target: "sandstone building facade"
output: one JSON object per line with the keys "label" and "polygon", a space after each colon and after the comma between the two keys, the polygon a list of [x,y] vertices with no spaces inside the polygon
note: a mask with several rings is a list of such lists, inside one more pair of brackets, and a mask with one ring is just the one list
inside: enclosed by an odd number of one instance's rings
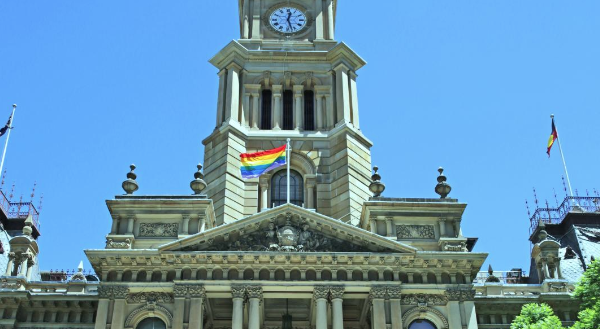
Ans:
{"label": "sandstone building facade", "polygon": [[[372,143],[360,129],[356,72],[367,63],[348,46],[335,40],[336,0],[239,0],[240,38],[228,44],[209,61],[218,69],[218,88],[215,129],[204,141],[204,173],[200,165],[190,185],[194,194],[177,196],[139,195],[134,165],[122,185],[126,193],[106,201],[112,221],[107,223],[106,249],[85,251],[96,275],[76,273],[53,276],[36,270],[38,230],[30,211],[16,216],[2,206],[4,245],[0,294],[0,328],[230,328],[234,329],[291,328],[453,329],[506,328],[525,302],[548,302],[567,325],[576,318],[577,305],[569,299],[574,283],[596,251],[583,252],[578,234],[566,239],[560,233],[573,227],[593,238],[599,214],[593,203],[573,207],[571,201],[561,209],[536,212],[532,218],[532,275],[528,277],[521,272],[479,272],[488,254],[471,251],[477,239],[464,236],[460,226],[466,204],[448,197],[450,188],[440,168],[435,198],[382,198],[384,186],[376,169],[373,174],[370,153]],[[292,139],[290,201],[286,201],[284,167],[254,179],[244,180],[240,174],[240,154],[282,146],[288,138]]]}

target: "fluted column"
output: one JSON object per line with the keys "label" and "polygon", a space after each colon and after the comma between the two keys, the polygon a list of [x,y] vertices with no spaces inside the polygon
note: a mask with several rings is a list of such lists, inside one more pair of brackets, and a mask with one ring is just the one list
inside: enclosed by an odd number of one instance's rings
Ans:
{"label": "fluted column", "polygon": [[273,126],[272,130],[280,130],[281,119],[282,115],[281,99],[282,95],[282,86],[280,85],[273,85],[272,88],[272,94],[274,103],[272,109],[273,107]]}
{"label": "fluted column", "polygon": [[386,329],[385,307],[386,287],[372,287],[369,297],[372,303],[372,311],[373,329]]}
{"label": "fluted column", "polygon": [[327,321],[327,300],[329,292],[328,287],[320,286],[314,286],[313,298],[316,304],[316,329],[327,329],[328,324]]}
{"label": "fluted column", "polygon": [[111,234],[118,234],[118,225],[120,216],[118,215],[112,215],[112,221]]}
{"label": "fluted column", "polygon": [[251,94],[252,96],[252,109],[251,124],[251,128],[254,129],[258,129],[258,125],[259,105],[259,92],[255,92]]}
{"label": "fluted column", "polygon": [[330,288],[330,292],[332,307],[332,329],[344,329],[343,322],[343,301],[344,287],[336,287],[334,286]]}
{"label": "fluted column", "polygon": [[232,323],[232,329],[242,329],[243,325],[243,305],[245,294],[245,288],[242,286],[231,286],[233,302]]}
{"label": "fluted column", "polygon": [[248,329],[260,329],[260,304],[262,301],[262,287],[258,286],[247,286],[246,289],[248,295],[249,303],[249,314]]}
{"label": "fluted column", "polygon": [[295,104],[294,102],[295,124],[295,126],[294,126],[296,130],[301,130],[303,127],[303,119],[302,121],[303,116],[302,97],[303,85],[294,85],[293,87]]}
{"label": "fluted column", "polygon": [[218,96],[217,108],[216,127],[220,127],[223,122],[224,118],[224,95],[226,88],[226,84],[227,70],[223,69],[218,72],[219,79]]}

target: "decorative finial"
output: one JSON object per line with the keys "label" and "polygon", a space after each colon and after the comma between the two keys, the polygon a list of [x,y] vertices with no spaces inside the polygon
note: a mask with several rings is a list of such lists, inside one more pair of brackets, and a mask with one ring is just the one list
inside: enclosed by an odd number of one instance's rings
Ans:
{"label": "decorative finial", "polygon": [[193,190],[195,195],[200,195],[202,191],[206,188],[207,184],[206,183],[203,179],[203,175],[201,171],[201,170],[203,166],[199,163],[197,166],[198,171],[194,173],[194,177],[195,179],[190,182],[190,186],[192,190]]}
{"label": "decorative finial", "polygon": [[554,114],[551,114],[550,117],[553,118],[554,118]]}
{"label": "decorative finial", "polygon": [[370,191],[372,192],[374,197],[379,197],[381,194],[385,189],[385,184],[384,184],[380,181],[381,177],[378,173],[378,166],[374,166],[373,168],[374,172],[371,178],[372,178],[372,182],[369,186]]}
{"label": "decorative finial", "polygon": [[488,269],[488,273],[491,275],[493,275],[493,269],[491,264],[489,264]]}
{"label": "decorative finial", "polygon": [[446,177],[443,173],[444,169],[441,167],[438,169],[439,175],[437,178],[438,183],[435,188],[435,192],[440,195],[440,199],[445,199],[447,196],[451,191],[451,187],[450,185],[446,183]]}
{"label": "decorative finial", "polygon": [[545,240],[548,236],[548,234],[546,230],[545,231],[546,226],[542,219],[540,219],[538,223],[539,232],[537,233],[538,242],[541,241]]}
{"label": "decorative finial", "polygon": [[33,218],[31,213],[29,213],[28,217],[25,219],[24,224],[22,231],[25,236],[31,236],[33,231],[32,229],[33,223]]}
{"label": "decorative finial", "polygon": [[17,104],[14,104],[12,106],[15,110],[17,106]]}
{"label": "decorative finial", "polygon": [[133,194],[139,187],[137,182],[136,181],[137,176],[134,172],[134,171],[136,167],[133,163],[130,166],[130,171],[131,172],[127,173],[127,180],[123,181],[122,186],[122,187],[128,196],[129,195]]}

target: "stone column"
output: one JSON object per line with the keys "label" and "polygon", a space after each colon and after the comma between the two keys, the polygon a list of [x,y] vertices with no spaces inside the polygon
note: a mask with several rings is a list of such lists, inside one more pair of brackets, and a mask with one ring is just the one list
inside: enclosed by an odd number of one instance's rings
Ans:
{"label": "stone column", "polygon": [[97,310],[95,325],[94,329],[105,329],[107,320],[109,304],[110,300],[106,298],[99,299]]}
{"label": "stone column", "polygon": [[15,254],[14,252],[10,252],[8,255],[8,262],[7,267],[5,272],[5,276],[11,276],[13,271],[14,262],[15,258]]}
{"label": "stone column", "polygon": [[294,104],[295,122],[295,126],[294,126],[296,130],[300,130],[303,129],[303,119],[302,121],[303,116],[302,97],[303,85],[295,85],[293,86],[294,96],[294,100],[295,100]]}
{"label": "stone column", "polygon": [[118,234],[118,228],[119,220],[120,216],[118,215],[112,215],[112,221],[111,234]]}
{"label": "stone column", "polygon": [[248,286],[246,288],[249,300],[249,314],[248,329],[260,329],[260,305],[262,301],[262,287],[258,286]]}
{"label": "stone column", "polygon": [[[475,308],[474,301],[470,300],[466,300],[463,305],[465,310],[465,321],[467,328],[468,329],[478,329],[478,326],[476,316],[476,312]],[[506,316],[504,314],[503,316],[503,320],[506,320]],[[504,321],[504,323],[508,323],[506,322]]]}
{"label": "stone column", "polygon": [[241,122],[242,126],[246,127],[250,127],[250,98],[251,94],[247,92],[245,92],[243,96],[243,100],[242,104],[243,110],[241,114],[241,118],[242,118]]}
{"label": "stone column", "polygon": [[254,92],[253,94],[252,92],[252,109],[251,124],[251,128],[254,129],[259,129],[258,126],[259,105],[259,94],[258,92]]}
{"label": "stone column", "polygon": [[357,87],[356,82],[357,74],[353,71],[349,71],[348,75],[349,75],[350,100],[352,123],[356,129],[360,129],[359,122],[359,108],[357,94]]}
{"label": "stone column", "polygon": [[323,0],[315,0],[315,24],[316,40],[323,40],[324,30],[323,10],[323,6],[322,4]]}
{"label": "stone column", "polygon": [[220,127],[224,120],[224,101],[223,103],[224,98],[223,96],[225,92],[226,88],[226,80],[227,74],[226,76],[227,71],[226,69],[222,69],[222,70],[218,72],[219,80],[218,94],[217,111],[216,128]]}
{"label": "stone column", "polygon": [[273,101],[274,103],[272,107],[273,109],[273,123],[272,130],[281,130],[280,126],[282,114],[281,98],[282,96],[282,86],[280,85],[273,85],[272,87],[272,91]]}
{"label": "stone column", "polygon": [[439,219],[440,237],[445,237],[446,235],[446,220],[445,218],[441,218]]}
{"label": "stone column", "polygon": [[243,306],[245,294],[245,288],[242,286],[231,286],[233,302],[232,323],[232,329],[243,329]]}
{"label": "stone column", "polygon": [[369,297],[372,303],[372,313],[373,329],[386,329],[385,307],[386,287],[378,287],[376,286],[371,288],[371,291]]}
{"label": "stone column", "polygon": [[371,218],[370,221],[370,229],[372,233],[377,233],[377,227],[376,220],[375,218]]}
{"label": "stone column", "polygon": [[344,329],[343,322],[343,299],[344,287],[340,286],[341,287],[333,286],[330,287],[330,291],[332,307],[332,329]]}
{"label": "stone column", "polygon": [[261,211],[267,209],[268,209],[268,192],[269,182],[267,178],[261,177],[259,182],[260,188],[261,198],[261,202],[260,209]]}
{"label": "stone column", "polygon": [[333,104],[333,100],[330,93],[329,93],[325,95],[325,99],[327,118],[327,127],[332,128],[335,124],[335,120],[334,118],[335,114],[335,110]]}
{"label": "stone column", "polygon": [[102,292],[99,286],[98,290],[100,298],[104,296],[108,296],[114,299],[112,318],[111,325],[111,329],[124,329],[125,313],[125,299],[128,293],[128,288],[123,286],[111,286],[110,288],[104,287]]}
{"label": "stone column", "polygon": [[203,328],[203,302],[206,297],[205,288],[201,285],[185,285],[186,296],[191,297],[190,304],[190,311],[188,324],[188,328],[201,329]]}
{"label": "stone column", "polygon": [[22,259],[18,275],[20,275],[26,277],[27,275],[28,263],[31,258],[32,260],[32,256],[29,254],[22,254]]}
{"label": "stone column", "polygon": [[328,287],[320,286],[314,286],[313,298],[316,304],[316,329],[328,329],[327,316],[327,300],[329,292]]}
{"label": "stone column", "polygon": [[189,221],[190,217],[188,214],[184,214],[183,216],[182,214],[182,223],[181,234],[185,235],[189,235]]}
{"label": "stone column", "polygon": [[307,190],[307,209],[315,209],[314,204],[314,189],[315,185],[314,181],[310,180],[307,180],[306,184]]}
{"label": "stone column", "polygon": [[253,18],[252,29],[252,33],[251,38],[254,39],[259,39],[261,38],[260,34],[261,20],[260,11],[261,13],[261,1],[259,0],[254,0]]}
{"label": "stone column", "polygon": [[135,216],[134,215],[130,215],[128,218],[127,234],[132,235],[133,235],[134,225],[135,220]]}
{"label": "stone column", "polygon": [[[316,120],[317,130],[319,130],[319,131],[323,129],[323,96],[317,93],[315,96],[316,98]],[[321,0],[316,0],[319,1]]]}
{"label": "stone column", "polygon": [[334,40],[334,26],[333,1],[331,0],[326,0],[326,4],[327,22],[327,40]]}
{"label": "stone column", "polygon": [[185,304],[186,291],[185,286],[175,285],[173,291],[174,289],[174,301],[173,318],[172,329],[183,329],[184,318]]}
{"label": "stone column", "polygon": [[225,102],[225,111],[224,120],[230,124],[234,124],[239,123],[239,89],[240,84],[239,79],[239,74],[242,69],[238,64],[232,63],[227,66],[227,82]]}
{"label": "stone column", "polygon": [[393,286],[387,288],[387,292],[390,299],[391,323],[391,329],[403,329],[402,319],[401,300],[401,290],[399,286]]}
{"label": "stone column", "polygon": [[250,20],[249,16],[250,10],[250,0],[244,0],[243,3],[243,11],[242,32],[242,39],[247,39],[249,38],[250,30],[249,32],[250,24]]}
{"label": "stone column", "polygon": [[348,77],[348,68],[344,64],[340,64],[334,69],[335,73],[336,83],[336,97],[337,107],[336,111],[337,115],[337,120],[336,125],[341,124],[349,123],[351,115],[350,114],[350,99]]}
{"label": "stone column", "polygon": [[386,232],[387,237],[392,237],[394,236],[393,231],[393,219],[394,218],[388,217],[386,219]]}

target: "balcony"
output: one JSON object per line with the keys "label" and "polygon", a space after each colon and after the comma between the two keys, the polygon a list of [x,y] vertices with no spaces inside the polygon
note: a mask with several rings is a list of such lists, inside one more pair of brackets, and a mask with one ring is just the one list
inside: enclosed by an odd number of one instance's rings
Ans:
{"label": "balcony", "polygon": [[32,202],[11,202],[6,196],[3,191],[0,190],[0,211],[1,209],[0,219],[7,230],[22,230],[25,220],[31,215],[33,226],[33,235],[36,240],[38,236],[41,235],[39,219],[39,213]]}
{"label": "balcony", "polygon": [[600,197],[596,196],[592,197],[585,197],[575,196],[573,197],[566,197],[562,203],[556,208],[537,208],[530,218],[530,235],[535,231],[540,221],[546,224],[560,224],[567,214],[572,211],[598,213],[600,212]]}

